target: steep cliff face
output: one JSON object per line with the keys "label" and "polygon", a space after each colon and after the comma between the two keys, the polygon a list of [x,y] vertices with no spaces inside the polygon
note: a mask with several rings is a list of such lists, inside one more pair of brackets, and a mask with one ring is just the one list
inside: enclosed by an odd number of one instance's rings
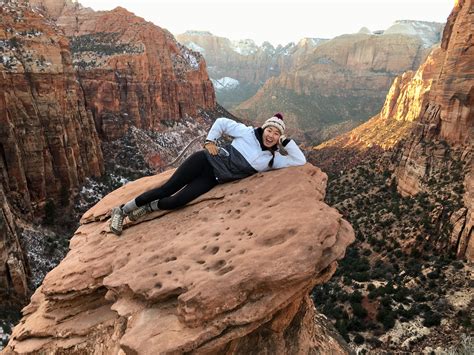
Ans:
{"label": "steep cliff face", "polygon": [[419,118],[427,103],[428,96],[434,79],[442,69],[438,59],[443,57],[441,49],[435,49],[416,72],[408,71],[396,77],[388,93],[381,111],[366,122],[348,132],[327,141],[313,148],[309,155],[325,171],[331,174],[338,174],[342,171],[355,167],[367,157],[394,148],[402,140],[407,138]]}
{"label": "steep cliff face", "polygon": [[1,306],[22,304],[28,295],[29,267],[25,259],[25,252],[20,244],[21,230],[25,223],[31,222],[69,204],[77,189],[88,176],[100,176],[103,171],[102,153],[91,112],[86,109],[84,97],[75,75],[67,38],[41,16],[31,10],[22,2],[2,2],[0,30],[0,204],[0,282]]}
{"label": "steep cliff face", "polygon": [[[440,109],[439,113],[434,117],[425,117],[429,120],[439,120],[439,137],[453,144],[462,144],[471,142],[474,134],[474,90],[473,83],[474,41],[472,33],[474,15],[472,1],[459,0],[448,19],[448,23],[444,32],[441,47],[445,52],[445,58],[443,62],[443,69],[432,92],[431,102],[436,103]],[[428,111],[435,110],[430,107]],[[431,103],[430,106],[436,106]]]}
{"label": "steep cliff face", "polygon": [[91,113],[86,109],[83,93],[75,77],[68,40],[57,29],[46,23],[43,18],[23,5],[10,2],[1,8],[2,22],[0,26],[1,55],[0,98],[0,146],[2,171],[1,180],[5,193],[16,208],[25,214],[40,210],[50,198],[55,201],[68,200],[68,194],[74,189],[88,176],[100,176],[103,166],[100,145]]}
{"label": "steep cliff face", "polygon": [[[111,207],[166,181],[173,171],[135,181],[109,194],[83,216],[82,223],[71,242],[71,251],[58,267],[49,273],[24,310],[24,318],[15,329],[6,351],[12,353],[68,352],[73,353],[138,353],[143,354],[192,352],[229,354],[254,352],[291,353],[346,353],[350,351],[343,340],[334,335],[312,306],[308,293],[314,285],[326,282],[334,272],[347,247],[354,239],[353,230],[338,212],[323,203],[327,177],[318,168],[308,165],[258,174],[238,182],[217,187],[182,209],[170,212],[157,212],[132,225],[128,224],[120,239],[108,232],[108,220],[104,220]],[[280,181],[278,195],[274,190],[272,181]]]}
{"label": "steep cliff face", "polygon": [[387,92],[394,78],[404,72],[410,70],[416,70],[425,59],[430,50],[420,37],[400,34],[373,35],[361,34],[340,36],[318,46],[309,54],[303,57],[291,71],[284,72],[279,76],[268,80],[255,96],[237,107],[235,111],[247,118],[261,120],[274,112],[283,110],[291,124],[305,131],[313,143],[329,138],[326,131],[329,127],[339,125],[339,129],[333,130],[332,136],[342,133],[340,128],[348,130],[378,112],[382,106]]}
{"label": "steep cliff face", "polygon": [[199,109],[212,109],[215,105],[215,98],[212,84],[207,75],[205,62],[200,54],[178,44],[169,32],[119,7],[111,11],[95,12],[77,5],[66,6],[56,22],[70,38],[74,65],[77,71],[81,85],[86,95],[87,107],[92,111],[99,134],[104,140],[111,140],[121,137],[131,125],[138,128],[159,130],[161,122],[168,120],[176,120],[189,116],[197,117]]}
{"label": "steep cliff face", "polygon": [[[420,116],[418,126],[401,151],[401,160],[396,172],[400,193],[413,195],[425,189],[434,170],[438,167],[444,165],[443,158],[446,152],[452,149],[459,151],[459,159],[465,164],[463,171],[468,172],[472,170],[473,165],[472,156],[474,132],[474,90],[474,68],[472,64],[474,60],[474,41],[472,37],[472,31],[464,31],[474,22],[474,13],[472,9],[472,1],[457,1],[448,21],[444,33],[441,47],[442,55],[440,59],[441,71],[433,84],[426,104]],[[453,230],[452,242],[457,246],[458,256],[474,259],[474,242],[472,239],[473,213],[471,200],[472,194],[472,174],[465,174],[464,188],[466,192],[465,197],[467,209],[456,213],[457,217],[453,216],[458,227]],[[449,143],[442,149],[431,149],[426,147],[431,141],[442,141]]]}
{"label": "steep cliff face", "polygon": [[13,215],[1,185],[0,186],[0,277],[0,295],[2,300],[1,305],[5,305],[5,301],[12,303],[16,305],[23,303],[26,299],[28,295],[27,277],[28,271],[27,266],[19,240],[15,219]]}
{"label": "steep cliff face", "polygon": [[[426,107],[433,82],[439,75],[442,67],[440,61],[443,57],[443,52],[439,48],[434,50],[416,72],[408,71],[396,77],[386,97],[385,102],[380,112],[365,123],[348,132],[321,144],[314,148],[315,153],[328,147],[343,149],[354,149],[358,151],[366,150],[372,147],[377,147],[387,150],[393,148],[401,140],[406,138]],[[338,165],[336,156],[331,163]],[[344,160],[339,163],[345,165]],[[350,167],[346,165],[344,169]]]}

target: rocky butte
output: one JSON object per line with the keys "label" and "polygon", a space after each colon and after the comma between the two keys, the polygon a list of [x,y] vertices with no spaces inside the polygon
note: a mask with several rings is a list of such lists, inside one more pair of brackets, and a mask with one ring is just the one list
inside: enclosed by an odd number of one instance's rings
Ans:
{"label": "rocky butte", "polygon": [[118,7],[111,11],[94,11],[78,4],[66,5],[55,21],[70,39],[74,63],[90,109],[93,114],[98,132],[102,139],[111,140],[121,137],[132,126],[143,129],[159,129],[161,122],[165,120],[178,120],[189,116],[194,117],[199,116],[199,110],[213,109],[216,103],[213,87],[207,73],[205,61],[199,53],[180,45],[168,31],[142,19],[122,8]]}
{"label": "rocky butte", "polygon": [[308,295],[313,286],[327,281],[334,272],[347,247],[354,239],[353,229],[338,212],[323,202],[327,177],[319,168],[308,165],[258,174],[243,180],[218,186],[185,208],[170,213],[158,212],[135,224],[128,224],[121,238],[109,233],[107,216],[111,208],[148,189],[159,185],[169,177],[172,171],[149,177],[130,183],[109,194],[83,216],[82,223],[71,241],[70,251],[64,260],[48,274],[23,311],[24,317],[14,330],[5,354],[62,353],[136,354],[179,353],[225,353],[229,354],[254,352],[285,353],[349,353],[349,349],[324,323],[324,317],[318,316]]}

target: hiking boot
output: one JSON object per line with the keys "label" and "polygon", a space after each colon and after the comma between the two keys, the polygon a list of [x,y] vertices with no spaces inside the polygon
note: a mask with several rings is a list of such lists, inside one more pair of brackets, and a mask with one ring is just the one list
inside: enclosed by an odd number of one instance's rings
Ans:
{"label": "hiking boot", "polygon": [[112,209],[112,212],[109,226],[111,231],[118,236],[121,235],[123,226],[123,221],[126,215],[125,214],[122,210],[121,207],[116,207]]}
{"label": "hiking boot", "polygon": [[130,221],[134,222],[138,220],[145,215],[152,211],[151,207],[148,203],[147,205],[140,207],[134,210],[127,214],[128,217]]}

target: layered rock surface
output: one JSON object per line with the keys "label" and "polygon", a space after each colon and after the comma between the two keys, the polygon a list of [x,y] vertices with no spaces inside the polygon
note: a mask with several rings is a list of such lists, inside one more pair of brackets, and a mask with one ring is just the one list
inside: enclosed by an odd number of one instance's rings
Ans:
{"label": "layered rock surface", "polygon": [[96,12],[77,4],[64,8],[56,22],[70,38],[75,66],[87,99],[88,107],[92,110],[98,132],[103,139],[112,140],[121,137],[131,125],[138,128],[159,130],[161,122],[168,120],[177,120],[188,116],[197,117],[200,109],[212,109],[216,105],[213,87],[207,73],[205,61],[200,54],[179,44],[169,32],[119,7],[111,11]]}
{"label": "layered rock surface", "polygon": [[348,244],[354,240],[353,230],[337,211],[323,203],[327,177],[318,168],[308,165],[258,174],[240,181],[218,186],[185,208],[171,212],[157,212],[134,224],[128,224],[120,238],[109,232],[106,218],[111,208],[165,181],[172,172],[142,179],[126,185],[110,194],[83,216],[82,224],[71,241],[71,250],[59,266],[49,273],[24,310],[24,318],[15,328],[6,353],[64,352],[73,353],[136,353],[147,354],[189,352],[240,353],[252,351],[269,351],[273,353],[318,352],[346,353],[348,349],[329,334],[325,326],[314,327],[315,312],[307,295],[313,286],[329,279]]}
{"label": "layered rock surface", "polygon": [[29,213],[45,206],[48,199],[52,199],[56,202],[67,197],[87,176],[99,176],[103,169],[102,156],[100,144],[91,113],[86,109],[83,93],[74,73],[68,39],[42,17],[24,5],[11,2],[1,7],[2,22],[0,26],[1,57],[0,96],[0,165],[2,169],[1,182],[10,201],[23,213]]}
{"label": "layered rock surface", "polygon": [[48,21],[21,2],[2,2],[0,32],[0,186],[1,193],[0,240],[0,293],[8,295],[0,300],[2,304],[25,298],[28,291],[26,283],[28,269],[19,240],[19,217],[30,220],[45,213],[47,206],[67,205],[80,184],[89,176],[100,176],[103,171],[102,153],[91,112],[86,109],[83,92],[76,80],[67,38]]}
{"label": "layered rock surface", "polygon": [[[472,31],[465,31],[464,28],[472,28],[474,17],[471,0],[458,1],[448,19],[443,36],[439,65],[442,69],[433,84],[423,110],[420,115],[418,125],[404,146],[399,166],[396,172],[398,181],[398,188],[404,194],[413,195],[423,190],[429,177],[430,170],[436,165],[442,164],[443,154],[435,149],[426,149],[426,143],[435,140],[441,140],[462,151],[463,160],[467,162],[465,171],[472,171],[473,165],[472,157],[474,133],[474,90],[474,43],[472,37]],[[472,238],[473,222],[472,197],[473,193],[472,174],[466,174],[464,183],[466,208],[469,208],[463,213],[457,213],[462,217],[455,223],[459,226],[463,224],[464,228],[454,228],[452,238],[457,246],[459,258],[465,256],[472,261],[474,257],[474,242]]]}

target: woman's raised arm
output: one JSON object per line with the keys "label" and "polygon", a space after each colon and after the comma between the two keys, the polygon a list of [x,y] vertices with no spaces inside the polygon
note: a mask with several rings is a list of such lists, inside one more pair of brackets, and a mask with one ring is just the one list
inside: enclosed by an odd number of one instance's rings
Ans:
{"label": "woman's raised arm", "polygon": [[303,153],[298,146],[294,140],[290,140],[285,146],[285,148],[288,154],[286,155],[282,155],[277,151],[274,159],[273,168],[276,169],[293,166],[298,166],[306,164],[306,159]]}
{"label": "woman's raised arm", "polygon": [[216,120],[209,131],[207,136],[207,140],[211,141],[215,141],[220,138],[225,134],[234,137],[232,138],[243,136],[249,129],[252,130],[254,129],[243,124],[227,118],[221,117]]}

